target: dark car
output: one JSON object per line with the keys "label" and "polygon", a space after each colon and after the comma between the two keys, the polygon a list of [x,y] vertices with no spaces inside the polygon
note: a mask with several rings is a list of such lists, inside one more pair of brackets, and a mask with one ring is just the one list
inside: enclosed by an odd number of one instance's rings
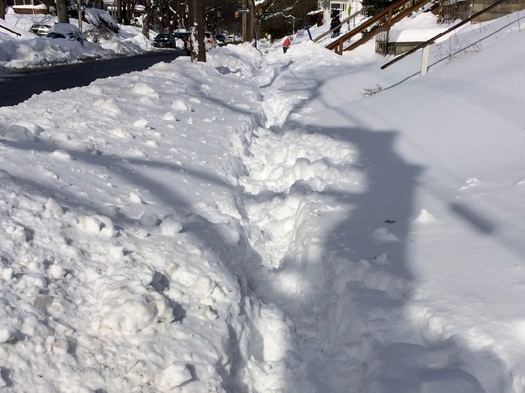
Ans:
{"label": "dark car", "polygon": [[163,34],[158,34],[155,38],[153,44],[154,47],[165,48],[174,48],[176,47],[176,43],[175,38],[172,34],[168,33],[161,33]]}
{"label": "dark car", "polygon": [[223,46],[227,44],[227,37],[223,34],[216,34],[215,37],[215,39],[217,43],[219,46]]}
{"label": "dark car", "polygon": [[174,33],[176,38],[180,39],[185,42],[188,41],[191,35],[191,33],[187,31],[178,31]]}

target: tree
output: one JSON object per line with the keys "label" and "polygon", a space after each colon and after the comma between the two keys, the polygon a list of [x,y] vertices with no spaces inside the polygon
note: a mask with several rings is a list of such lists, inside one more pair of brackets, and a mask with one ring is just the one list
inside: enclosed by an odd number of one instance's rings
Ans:
{"label": "tree", "polygon": [[149,38],[149,34],[150,24],[153,18],[154,13],[156,10],[156,5],[152,4],[148,1],[145,6],[145,13],[146,11],[144,18],[143,17],[142,33],[145,37]]}
{"label": "tree", "polygon": [[261,29],[264,32],[270,34],[274,37],[280,37],[292,33],[292,15],[295,19],[295,26],[300,27],[304,25],[307,19],[307,13],[317,9],[319,5],[317,0],[294,0],[293,2],[289,0],[264,0],[258,4]]}
{"label": "tree", "polygon": [[135,7],[137,3],[137,0],[120,0],[118,3],[118,7],[119,22],[125,25],[130,25],[135,11]]}
{"label": "tree", "polygon": [[67,0],[56,0],[56,5],[58,20],[59,23],[69,23],[68,11],[68,7]]}
{"label": "tree", "polygon": [[5,19],[5,12],[6,4],[5,0],[0,0],[0,19]]}
{"label": "tree", "polygon": [[196,27],[197,35],[198,51],[197,56],[197,60],[201,62],[206,62],[205,34],[206,27],[205,24],[205,8],[204,4],[205,0],[193,0],[194,6],[194,19]]}

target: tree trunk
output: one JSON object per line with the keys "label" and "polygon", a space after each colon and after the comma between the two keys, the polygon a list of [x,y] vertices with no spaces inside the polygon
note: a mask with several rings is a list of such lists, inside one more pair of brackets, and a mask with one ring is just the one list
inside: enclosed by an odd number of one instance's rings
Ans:
{"label": "tree trunk", "polygon": [[249,21],[248,23],[249,27],[248,32],[249,32],[248,37],[248,41],[252,41],[255,38],[256,34],[256,9],[254,0],[248,0],[249,17]]}
{"label": "tree trunk", "polygon": [[196,4],[195,10],[196,16],[197,29],[197,33],[198,51],[197,60],[201,62],[206,62],[205,32],[206,27],[205,24],[205,13],[204,0],[194,0]]}
{"label": "tree trunk", "polygon": [[69,20],[67,6],[67,0],[56,0],[56,6],[58,18],[58,22],[61,23],[69,23]]}
{"label": "tree trunk", "polygon": [[155,10],[155,6],[151,6],[147,11],[145,16],[143,20],[142,33],[145,37],[149,38],[149,30],[150,22]]}
{"label": "tree trunk", "polygon": [[6,4],[5,0],[0,0],[0,19],[5,19],[5,12]]}

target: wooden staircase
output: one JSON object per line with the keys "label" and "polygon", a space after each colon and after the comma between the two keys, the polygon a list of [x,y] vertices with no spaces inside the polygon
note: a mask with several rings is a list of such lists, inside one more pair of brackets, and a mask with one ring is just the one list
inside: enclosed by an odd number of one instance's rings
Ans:
{"label": "wooden staircase", "polygon": [[[393,25],[433,0],[399,0],[383,10],[379,13],[367,19],[357,26],[326,46],[327,49],[334,50],[341,55],[343,51],[349,51],[354,49],[367,42],[380,32],[389,30]],[[343,44],[358,35],[362,33],[362,37],[345,47]]]}
{"label": "wooden staircase", "polygon": [[350,24],[350,22],[354,22],[354,27],[355,25],[355,19],[360,16],[364,15],[364,9],[359,10],[361,11],[356,12],[353,14],[344,19],[339,25],[331,29],[320,35],[313,40],[315,42],[319,42],[330,34],[337,29],[341,29],[341,28],[345,23]]}

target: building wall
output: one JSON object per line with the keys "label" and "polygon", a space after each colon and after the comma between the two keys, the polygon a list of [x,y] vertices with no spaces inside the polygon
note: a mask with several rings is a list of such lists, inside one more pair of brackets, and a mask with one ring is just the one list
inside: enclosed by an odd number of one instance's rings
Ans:
{"label": "building wall", "polygon": [[334,9],[343,9],[343,13],[339,16],[343,19],[352,14],[360,10],[362,7],[360,0],[321,0],[320,3],[320,8],[322,8],[324,12],[324,19],[325,23],[330,21],[331,17],[331,11]]}
{"label": "building wall", "polygon": [[[507,0],[490,11],[482,15],[474,20],[476,22],[481,22],[501,17],[505,15],[525,9],[525,0]],[[473,0],[471,8],[471,13],[473,14],[480,11],[488,6],[493,3],[493,0]]]}
{"label": "building wall", "polygon": [[13,0],[11,3],[14,11],[18,14],[48,14],[49,12],[46,6],[37,0]]}

